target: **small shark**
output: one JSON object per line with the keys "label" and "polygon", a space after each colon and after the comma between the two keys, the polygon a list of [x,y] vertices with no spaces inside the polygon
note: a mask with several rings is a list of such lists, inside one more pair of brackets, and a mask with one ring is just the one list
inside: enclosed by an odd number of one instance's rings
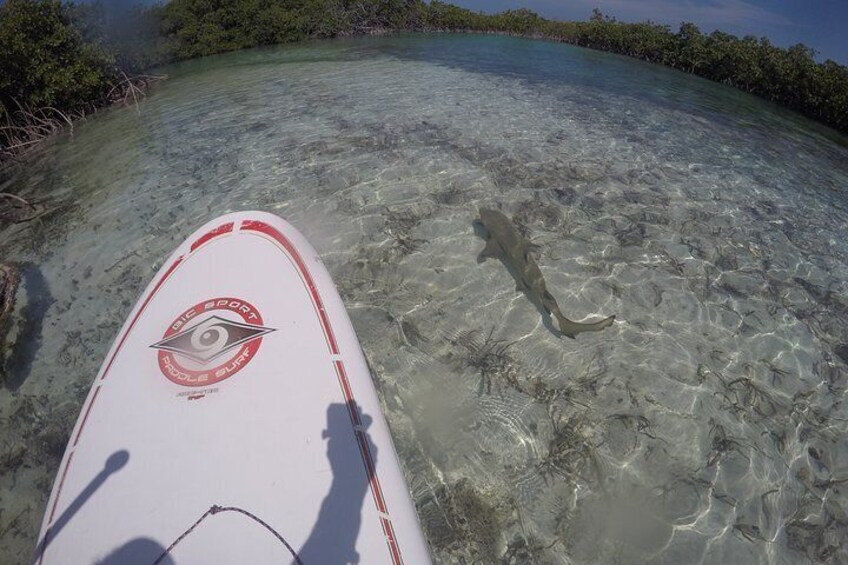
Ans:
{"label": "small shark", "polygon": [[614,315],[593,323],[579,323],[568,319],[561,312],[555,299],[548,291],[541,270],[529,252],[536,247],[521,235],[508,217],[498,211],[484,208],[479,208],[479,218],[474,223],[476,227],[481,227],[487,244],[478,257],[478,262],[482,262],[487,258],[496,258],[502,261],[516,281],[516,289],[525,292],[530,299],[545,315],[551,315],[557,319],[560,332],[573,339],[581,332],[602,330],[612,325],[615,319]]}

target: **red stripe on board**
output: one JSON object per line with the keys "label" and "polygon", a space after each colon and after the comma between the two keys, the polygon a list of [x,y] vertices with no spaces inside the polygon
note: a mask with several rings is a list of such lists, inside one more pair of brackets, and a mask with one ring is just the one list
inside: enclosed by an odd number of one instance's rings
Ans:
{"label": "red stripe on board", "polygon": [[368,473],[370,485],[377,509],[382,513],[387,514],[387,510],[377,478],[376,470],[373,466],[370,451],[368,447],[367,439],[364,433],[357,430],[355,433],[362,457]]}
{"label": "red stripe on board", "polygon": [[[352,393],[343,363],[337,359],[334,363],[339,380],[345,399],[348,404],[355,399]],[[352,411],[351,410],[351,415],[354,425],[360,425],[359,415]]]}
{"label": "red stripe on board", "polygon": [[[56,493],[52,510],[48,522],[48,529],[52,524],[53,518],[60,499],[66,477],[70,468],[75,448],[80,438],[90,413],[98,396],[101,386],[98,384],[93,394],[87,402],[84,415],[64,468],[61,477]],[[105,379],[114,361],[125,342],[129,334],[142,313],[152,298],[183,260],[182,255],[173,263],[153,289],[144,302],[119,342],[100,378],[101,382]],[[43,561],[44,553],[43,551],[39,562]]]}
{"label": "red stripe on board", "polygon": [[334,364],[345,401],[354,430],[354,433],[364,466],[365,466],[370,488],[375,504],[379,512],[386,513],[386,509],[378,483],[376,480],[376,471],[373,466],[370,452],[365,434],[360,430],[361,421],[357,412],[354,407],[355,403],[343,365],[341,361],[335,361]]}
{"label": "red stripe on board", "polygon": [[38,560],[39,565],[42,565],[47,546],[48,546],[51,538],[51,532],[49,527],[45,533],[44,542],[44,549],[40,551],[39,562]]}
{"label": "red stripe on board", "polygon": [[214,238],[233,231],[234,223],[230,222],[222,225],[206,233],[193,243],[190,248],[190,252],[194,252],[200,246]]}
{"label": "red stripe on board", "polygon": [[97,384],[94,393],[91,400],[86,408],[81,424],[73,444],[74,448],[77,444],[88,419],[89,415],[99,393],[101,385]]}
{"label": "red stripe on board", "polygon": [[[105,379],[113,363],[138,319],[156,293],[170,276],[176,268],[180,265],[184,258],[184,256],[177,258],[153,289],[144,302],[119,342],[100,378],[101,382]],[[98,396],[101,386],[98,384],[85,409],[85,413],[64,468],[62,475],[56,494],[53,507],[48,522],[48,529],[52,522],[57,506],[60,499],[65,479],[69,470],[75,447],[78,443],[91,411]],[[43,552],[41,558],[43,560]]]}
{"label": "red stripe on board", "polygon": [[182,255],[175,261],[156,285],[152,291],[144,301],[142,305],[119,342],[118,346],[109,361],[100,380],[104,380],[106,377],[116,357],[140,316],[143,312],[156,293],[177,267],[180,265],[184,258]]}
{"label": "red stripe on board", "polygon": [[246,220],[241,223],[241,230],[254,231],[264,234],[272,238],[280,244],[287,251],[289,255],[295,262],[301,274],[305,281],[314,303],[317,309],[319,317],[325,333],[331,353],[335,354],[339,353],[336,341],[322,301],[312,278],[305,264],[296,249],[286,237],[273,227],[266,223],[260,221]]}
{"label": "red stripe on board", "polygon": [[[381,522],[391,556],[393,565],[401,565],[403,562],[391,522],[384,499],[371,452],[365,434],[360,430],[361,422],[358,414],[354,407],[355,401],[343,363],[335,359],[334,364],[342,392],[346,402],[357,442],[369,479],[371,492],[378,510],[382,515]],[[331,352],[337,355],[339,352],[331,326],[319,293],[307,268],[295,247],[286,237],[272,226],[260,221],[244,220],[239,228],[243,231],[254,231],[269,236],[282,246],[295,263],[309,291],[315,306]]]}
{"label": "red stripe on board", "polygon": [[56,511],[59,499],[59,495],[63,487],[73,455],[74,455],[73,450],[69,455],[66,463],[65,468],[62,474],[58,489],[57,496],[52,507],[48,524],[51,525]]}
{"label": "red stripe on board", "polygon": [[334,361],[337,373],[346,401],[348,409],[362,457],[367,470],[375,503],[379,511],[386,514],[388,513],[377,474],[373,462],[373,457],[365,434],[358,429],[361,424],[360,417],[354,407],[355,402],[342,361]]}
{"label": "red stripe on board", "polygon": [[[181,264],[186,256],[180,256],[173,263],[143,302],[139,310],[119,342],[119,344],[106,367],[101,378],[101,382],[106,377],[116,357],[137,321],[151,300],[177,267]],[[208,232],[196,240],[190,247],[192,252],[205,242],[215,237],[232,231],[234,225],[233,221],[222,225]]]}
{"label": "red stripe on board", "polygon": [[[388,514],[378,476],[373,465],[373,456],[364,433],[357,431],[357,439],[363,459],[371,481],[371,488],[377,508],[381,512]],[[360,425],[360,419],[358,414],[351,403],[354,399],[343,363],[340,361],[335,361],[336,368],[340,383],[346,399],[351,419],[355,428]]]}
{"label": "red stripe on board", "polygon": [[399,548],[396,541],[392,523],[389,519],[382,518],[384,532],[386,535],[392,556],[393,562],[399,564],[403,562],[400,554]]}
{"label": "red stripe on board", "polygon": [[363,434],[363,440],[360,444],[361,450],[362,448],[373,472],[372,477],[372,487],[375,491],[375,495],[379,502],[378,507],[383,513],[388,514],[388,510],[384,500],[384,498],[378,476],[373,466],[373,457],[368,443],[365,439]]}
{"label": "red stripe on board", "polygon": [[[138,320],[154,296],[187,256],[180,256],[173,263],[145,299],[121,338],[114,352],[106,365],[100,378],[101,383],[106,378],[117,356]],[[94,404],[98,396],[101,385],[98,384],[85,409],[85,414],[65,464],[55,496],[54,503],[48,520],[46,536],[49,536],[49,528],[52,524],[53,520],[74,453],[75,448],[80,438]],[[228,222],[206,233],[191,244],[189,253],[193,252],[206,242],[218,236],[232,232],[235,222]],[[45,550],[41,552],[39,563],[43,562]]]}

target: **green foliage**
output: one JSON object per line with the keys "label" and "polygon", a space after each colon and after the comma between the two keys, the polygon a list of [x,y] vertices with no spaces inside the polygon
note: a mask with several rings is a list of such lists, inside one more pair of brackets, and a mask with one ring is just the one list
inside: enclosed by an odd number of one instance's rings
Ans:
{"label": "green foliage", "polygon": [[717,31],[705,36],[693,23],[683,23],[675,34],[668,26],[647,22],[632,24],[619,22],[595,9],[587,22],[558,22],[544,19],[530,10],[511,10],[489,16],[436,0],[426,3],[420,0],[171,0],[160,12],[161,30],[171,46],[163,58],[171,60],[313,37],[331,37],[387,30],[427,30],[492,32],[541,37],[638,58],[695,74],[742,89],[812,117],[848,133],[848,69],[833,62],[816,63],[813,51],[801,44],[785,50],[774,46],[765,38],[738,37]]}
{"label": "green foliage", "polygon": [[738,37],[717,31],[705,36],[693,23],[683,23],[676,33],[667,26],[649,22],[630,24],[619,22],[596,9],[585,23],[549,21],[526,9],[512,10],[489,16],[439,1],[407,0],[171,0],[163,5],[115,13],[108,0],[90,4],[63,4],[56,0],[9,0],[0,7],[0,104],[9,107],[13,99],[32,107],[53,106],[64,111],[78,109],[102,99],[105,91],[121,76],[119,69],[132,73],[160,63],[257,46],[276,44],[306,39],[388,31],[461,31],[502,33],[545,38],[634,57],[689,72],[751,92],[848,133],[848,68],[831,61],[816,63],[814,50],[800,44],[785,50],[772,45],[766,38]]}
{"label": "green foliage", "polygon": [[283,3],[264,0],[183,0],[169,3],[162,8],[160,14],[160,30],[170,40],[166,58],[181,59],[303,38],[302,24]]}
{"label": "green foliage", "polygon": [[167,60],[181,59],[250,47],[295,41],[307,38],[319,38],[368,33],[385,30],[404,30],[419,29],[427,6],[419,0],[173,0],[160,9],[161,32],[169,41],[169,49],[165,56]]}
{"label": "green foliage", "polygon": [[494,16],[452,13],[452,21],[463,21],[458,29],[485,29],[540,36],[585,47],[621,54],[672,67],[741,89],[806,115],[848,134],[848,69],[830,60],[820,64],[815,61],[815,51],[801,44],[785,49],[774,46],[765,38],[746,37],[740,38],[718,31],[705,36],[693,23],[683,23],[676,34],[667,26],[650,22],[627,24],[606,16],[596,9],[588,22],[556,22],[508,12]]}
{"label": "green foliage", "polygon": [[100,46],[114,57],[116,66],[127,74],[137,73],[158,63],[163,57],[164,42],[159,32],[160,7],[145,8],[138,5],[130,5],[110,0],[97,0],[93,2],[66,5],[72,25],[79,29],[85,41]]}
{"label": "green foliage", "polygon": [[69,9],[58,1],[8,0],[0,9],[0,104],[11,112],[20,104],[35,108],[51,106],[63,111],[73,111],[101,98],[115,72],[115,57],[97,44],[85,41],[79,29],[72,24]]}
{"label": "green foliage", "polygon": [[474,25],[473,19],[475,15],[470,11],[450,4],[446,4],[437,0],[432,0],[429,4],[425,19],[425,25],[430,28],[454,30],[473,29],[479,29],[479,27]]}

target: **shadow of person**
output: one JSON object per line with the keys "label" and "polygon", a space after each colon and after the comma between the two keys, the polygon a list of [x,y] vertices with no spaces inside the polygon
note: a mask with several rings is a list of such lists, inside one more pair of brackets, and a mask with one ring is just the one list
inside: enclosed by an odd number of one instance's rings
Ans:
{"label": "shadow of person", "polygon": [[[304,565],[321,564],[332,564],[343,565],[359,563],[359,555],[355,548],[360,529],[362,505],[376,467],[377,449],[366,432],[372,421],[370,416],[360,413],[357,405],[352,401],[346,404],[331,404],[327,410],[327,428],[321,434],[327,440],[327,455],[333,475],[331,487],[321,506],[318,519],[307,540],[297,553]],[[370,465],[363,464],[364,449],[370,450]],[[359,421],[359,425],[353,426],[352,421]]]}
{"label": "shadow of person", "polygon": [[6,377],[5,386],[12,392],[16,392],[29,376],[34,361],[42,345],[42,334],[44,321],[48,310],[53,304],[55,300],[50,292],[49,286],[40,269],[32,263],[22,263],[20,269],[23,287],[26,293],[26,302],[21,311],[21,319],[16,340],[5,363]]}
{"label": "shadow of person", "polygon": [[158,565],[175,565],[175,561],[169,556],[165,555],[166,549],[159,543],[149,538],[136,538],[126,543],[111,553],[101,560],[97,561],[94,565],[148,565],[155,563]]}

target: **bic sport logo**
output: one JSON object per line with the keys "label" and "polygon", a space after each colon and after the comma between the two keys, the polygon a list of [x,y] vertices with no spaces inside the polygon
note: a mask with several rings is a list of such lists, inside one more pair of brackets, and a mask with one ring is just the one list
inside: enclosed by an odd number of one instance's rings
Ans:
{"label": "bic sport logo", "polygon": [[219,297],[201,302],[185,310],[169,326],[160,341],[150,346],[158,351],[158,361],[160,369],[166,378],[179,385],[192,387],[213,385],[233,376],[246,367],[256,355],[261,345],[263,336],[276,330],[264,326],[261,314],[253,305],[242,299],[227,297]]}

